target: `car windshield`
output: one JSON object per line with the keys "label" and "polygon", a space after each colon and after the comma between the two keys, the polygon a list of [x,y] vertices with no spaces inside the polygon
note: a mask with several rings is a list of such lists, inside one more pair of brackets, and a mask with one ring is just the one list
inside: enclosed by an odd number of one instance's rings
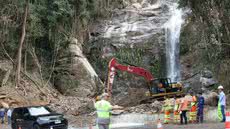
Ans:
{"label": "car windshield", "polygon": [[51,113],[47,108],[43,107],[32,107],[30,108],[29,109],[29,113],[33,116],[43,115],[47,115]]}

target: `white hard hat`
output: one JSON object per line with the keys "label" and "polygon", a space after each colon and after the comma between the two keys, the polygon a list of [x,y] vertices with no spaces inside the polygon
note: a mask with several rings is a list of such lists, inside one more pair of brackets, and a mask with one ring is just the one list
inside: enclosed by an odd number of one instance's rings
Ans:
{"label": "white hard hat", "polygon": [[217,87],[219,88],[217,89],[224,89],[222,85],[221,85]]}

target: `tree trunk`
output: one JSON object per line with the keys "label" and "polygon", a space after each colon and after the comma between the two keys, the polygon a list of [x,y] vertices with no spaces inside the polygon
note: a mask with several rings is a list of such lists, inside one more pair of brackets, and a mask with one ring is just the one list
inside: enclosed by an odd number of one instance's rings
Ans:
{"label": "tree trunk", "polygon": [[24,12],[24,16],[22,28],[22,32],[19,45],[17,57],[17,64],[16,68],[17,66],[16,73],[16,80],[15,84],[16,82],[16,87],[18,87],[20,83],[20,75],[21,67],[21,63],[22,49],[26,33],[26,22],[28,13],[29,5],[29,0],[26,0],[26,4]]}

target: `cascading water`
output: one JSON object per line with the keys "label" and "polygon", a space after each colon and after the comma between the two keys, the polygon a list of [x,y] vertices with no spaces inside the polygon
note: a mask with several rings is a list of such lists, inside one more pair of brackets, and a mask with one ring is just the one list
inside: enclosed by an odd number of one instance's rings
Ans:
{"label": "cascading water", "polygon": [[165,24],[166,36],[166,47],[167,73],[167,77],[170,78],[171,78],[172,82],[175,82],[180,81],[181,77],[180,73],[180,69],[179,52],[179,42],[181,26],[183,23],[182,15],[183,15],[182,9],[177,9],[178,5],[179,4],[175,3],[170,8],[172,15],[168,22]]}

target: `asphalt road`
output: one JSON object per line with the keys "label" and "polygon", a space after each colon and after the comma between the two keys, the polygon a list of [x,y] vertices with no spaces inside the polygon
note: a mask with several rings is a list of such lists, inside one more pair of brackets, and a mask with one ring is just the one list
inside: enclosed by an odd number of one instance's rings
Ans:
{"label": "asphalt road", "polygon": [[[196,124],[180,125],[175,125],[171,124],[167,125],[163,125],[163,129],[225,129],[225,124],[223,123],[204,123],[202,124]],[[157,126],[151,126],[144,125],[140,126],[133,126],[117,127],[111,129],[157,129]],[[72,129],[89,129],[89,127],[84,127],[86,128],[69,128]],[[98,129],[94,127],[93,129]]]}
{"label": "asphalt road", "polygon": [[[203,124],[196,124],[180,125],[173,125],[171,124],[167,125],[163,125],[163,129],[225,129],[225,124],[223,123],[205,123]],[[152,126],[142,125],[140,126],[133,126],[117,127],[111,129],[157,129],[157,127],[156,126]],[[12,129],[9,126],[5,125],[0,125],[0,129]],[[86,128],[68,128],[71,129],[89,129],[89,127],[84,127]],[[94,127],[93,129],[98,129]]]}

